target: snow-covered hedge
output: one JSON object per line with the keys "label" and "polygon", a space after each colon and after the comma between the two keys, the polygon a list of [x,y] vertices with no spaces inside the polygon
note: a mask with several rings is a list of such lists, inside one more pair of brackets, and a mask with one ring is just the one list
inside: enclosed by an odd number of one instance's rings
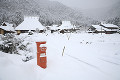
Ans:
{"label": "snow-covered hedge", "polygon": [[14,34],[10,33],[4,35],[0,35],[1,42],[0,43],[0,50],[4,52],[14,54],[12,53],[17,54],[17,52],[16,45],[19,44],[18,40],[16,39]]}
{"label": "snow-covered hedge", "polygon": [[6,53],[15,54],[19,54],[18,52],[19,48],[21,51],[21,49],[25,50],[26,49],[26,45],[22,44],[22,43],[24,40],[16,37],[13,33],[8,33],[4,35],[0,35],[0,40],[1,38],[0,43],[0,50]]}
{"label": "snow-covered hedge", "polygon": [[24,38],[18,38],[17,35],[11,34],[13,33],[7,33],[9,34],[1,35],[0,36],[0,51],[7,53],[14,54],[18,54],[24,56],[23,61],[27,61],[33,58],[31,55],[28,54],[30,54],[32,49],[29,48],[30,43],[24,40]]}

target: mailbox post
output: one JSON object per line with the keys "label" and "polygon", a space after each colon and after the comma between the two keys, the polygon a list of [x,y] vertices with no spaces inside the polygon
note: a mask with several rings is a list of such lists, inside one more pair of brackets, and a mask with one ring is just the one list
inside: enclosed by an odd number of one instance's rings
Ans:
{"label": "mailbox post", "polygon": [[46,41],[42,41],[40,42],[36,42],[37,46],[37,65],[45,69],[47,67],[47,63],[46,50],[47,49],[46,45]]}

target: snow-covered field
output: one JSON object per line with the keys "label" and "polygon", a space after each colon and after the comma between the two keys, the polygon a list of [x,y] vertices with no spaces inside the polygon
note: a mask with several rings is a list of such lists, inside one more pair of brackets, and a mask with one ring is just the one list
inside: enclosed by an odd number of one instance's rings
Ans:
{"label": "snow-covered field", "polygon": [[[48,34],[46,37],[46,34],[38,34],[30,35],[22,34],[17,37],[19,37],[24,38],[26,42],[30,42],[31,43],[29,46],[32,52],[29,54],[35,57],[31,60],[30,61],[24,62],[22,61],[23,57],[23,56],[15,54],[9,54],[1,52],[0,53],[0,80],[120,80],[120,34],[91,34],[85,33],[69,34],[71,33],[63,34],[59,34],[53,33],[55,34]],[[45,69],[40,68],[37,64],[36,51],[37,53],[36,45],[35,41],[40,41],[43,40],[47,40],[47,68]],[[63,49],[65,46],[64,55],[62,56]]]}

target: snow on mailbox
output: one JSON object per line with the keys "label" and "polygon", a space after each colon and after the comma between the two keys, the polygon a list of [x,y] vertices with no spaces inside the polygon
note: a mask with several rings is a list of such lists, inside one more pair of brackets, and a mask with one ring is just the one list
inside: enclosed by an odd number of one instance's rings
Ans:
{"label": "snow on mailbox", "polygon": [[46,50],[47,49],[46,45],[46,41],[42,41],[40,42],[36,42],[37,46],[37,65],[45,69],[47,67],[47,63]]}

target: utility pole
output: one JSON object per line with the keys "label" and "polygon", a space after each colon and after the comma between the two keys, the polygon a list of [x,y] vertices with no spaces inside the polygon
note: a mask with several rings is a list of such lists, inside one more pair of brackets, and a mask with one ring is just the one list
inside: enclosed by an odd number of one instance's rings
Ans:
{"label": "utility pole", "polygon": [[62,56],[63,56],[65,48],[65,45],[63,49]]}

